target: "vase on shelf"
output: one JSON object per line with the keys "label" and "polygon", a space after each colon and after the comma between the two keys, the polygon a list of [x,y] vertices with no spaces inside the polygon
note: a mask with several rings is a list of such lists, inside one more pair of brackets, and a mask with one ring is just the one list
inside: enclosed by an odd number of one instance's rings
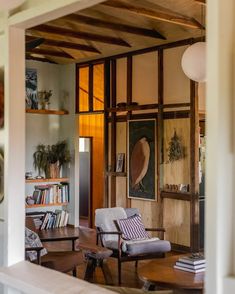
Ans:
{"label": "vase on shelf", "polygon": [[51,163],[49,167],[50,171],[50,178],[59,178],[60,176],[60,169],[59,162],[55,162],[57,163]]}

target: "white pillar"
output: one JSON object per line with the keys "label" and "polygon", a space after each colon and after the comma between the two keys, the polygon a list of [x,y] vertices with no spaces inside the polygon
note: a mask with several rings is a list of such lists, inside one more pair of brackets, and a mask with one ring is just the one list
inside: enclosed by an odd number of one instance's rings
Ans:
{"label": "white pillar", "polygon": [[4,254],[4,264],[8,266],[24,259],[24,243],[25,199],[25,69],[24,30],[12,27],[8,27],[5,32],[5,106],[5,140],[4,144],[5,156],[5,188],[4,211],[4,252],[0,252],[0,254]]}
{"label": "white pillar", "polygon": [[226,293],[226,282],[224,278],[232,273],[232,266],[234,262],[234,258],[232,250],[233,220],[233,216],[235,212],[234,203],[235,180],[234,167],[234,120],[235,114],[233,96],[233,79],[234,71],[233,67],[234,35],[234,21],[235,13],[234,0],[208,0],[207,9],[207,71],[207,145],[206,190],[206,257],[207,261],[206,282],[206,293],[210,294],[235,293],[235,289]]}

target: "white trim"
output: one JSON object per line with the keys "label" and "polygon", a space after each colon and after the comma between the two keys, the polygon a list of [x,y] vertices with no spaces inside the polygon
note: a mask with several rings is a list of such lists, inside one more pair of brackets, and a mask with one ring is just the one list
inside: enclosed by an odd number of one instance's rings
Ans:
{"label": "white trim", "polygon": [[72,13],[90,7],[105,1],[103,0],[88,0],[90,1],[84,0],[52,0],[43,2],[40,1],[32,7],[23,11],[19,12],[15,14],[9,18],[9,26],[15,26],[20,27],[26,29],[52,20]]}

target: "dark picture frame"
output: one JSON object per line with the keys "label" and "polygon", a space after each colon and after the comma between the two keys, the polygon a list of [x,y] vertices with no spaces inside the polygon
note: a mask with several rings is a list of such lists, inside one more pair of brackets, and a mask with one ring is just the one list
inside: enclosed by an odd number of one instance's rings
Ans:
{"label": "dark picture frame", "polygon": [[125,154],[123,153],[119,153],[117,154],[116,167],[116,172],[123,172],[124,170],[124,166]]}
{"label": "dark picture frame", "polygon": [[147,119],[145,120],[129,120],[128,123],[128,175],[128,181],[127,185],[128,189],[128,198],[132,198],[146,200],[151,200],[153,201],[157,199],[156,190],[157,185],[156,164],[156,119]]}

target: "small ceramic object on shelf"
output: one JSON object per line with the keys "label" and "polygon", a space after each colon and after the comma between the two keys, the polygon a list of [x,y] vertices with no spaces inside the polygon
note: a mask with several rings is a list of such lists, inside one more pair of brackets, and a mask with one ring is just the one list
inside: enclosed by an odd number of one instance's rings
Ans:
{"label": "small ceramic object on shelf", "polygon": [[126,107],[127,105],[127,103],[123,102],[119,102],[121,103],[117,103],[117,107]]}

